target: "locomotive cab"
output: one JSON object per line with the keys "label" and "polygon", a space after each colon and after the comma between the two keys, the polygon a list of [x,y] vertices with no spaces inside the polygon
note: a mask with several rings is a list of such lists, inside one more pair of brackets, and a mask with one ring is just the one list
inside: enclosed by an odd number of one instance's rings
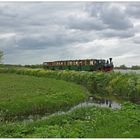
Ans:
{"label": "locomotive cab", "polygon": [[109,60],[107,60],[104,66],[104,71],[112,71],[114,66],[112,60],[112,58],[109,58]]}

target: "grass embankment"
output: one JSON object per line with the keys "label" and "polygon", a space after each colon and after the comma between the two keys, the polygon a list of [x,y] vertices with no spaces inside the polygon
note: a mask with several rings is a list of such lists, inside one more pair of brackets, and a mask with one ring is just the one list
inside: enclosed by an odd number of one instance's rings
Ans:
{"label": "grass embankment", "polygon": [[107,137],[116,137],[114,138],[121,137],[127,137],[131,138],[135,137],[140,137],[140,132],[139,134],[140,126],[140,106],[136,105],[129,104],[125,104],[125,105],[122,109],[118,110],[113,110],[106,108],[93,107],[85,108],[78,109],[70,113],[64,115],[50,116],[48,119],[44,120],[33,121],[25,123],[26,122],[13,123],[9,123],[0,127],[0,137],[38,137],[40,138],[45,137],[70,138],[74,137],[85,138],[93,138],[98,137],[98,138],[102,137],[106,138]]}
{"label": "grass embankment", "polygon": [[86,72],[66,71],[49,71],[41,70],[23,69],[0,69],[0,72],[11,73],[15,73],[25,75],[30,75],[47,77],[52,78],[59,79],[76,83],[81,85],[87,88],[89,92],[95,95],[102,96],[114,96],[118,98],[125,99],[123,100],[139,101],[140,97],[140,75],[136,74],[126,74],[118,73],[110,72],[112,73],[94,72]]}
{"label": "grass embankment", "polygon": [[0,73],[0,116],[2,120],[7,119],[11,120],[14,119],[13,116],[18,117],[31,115],[35,114],[50,113],[55,112],[59,110],[62,110],[67,109],[84,100],[85,96],[86,96],[85,92],[86,92],[84,88],[78,85],[64,81],[47,78],[30,76],[25,76],[14,74],[4,74]]}

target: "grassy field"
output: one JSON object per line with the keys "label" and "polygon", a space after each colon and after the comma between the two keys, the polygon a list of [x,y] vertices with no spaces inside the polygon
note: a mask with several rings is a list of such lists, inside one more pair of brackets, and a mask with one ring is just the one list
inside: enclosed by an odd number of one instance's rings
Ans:
{"label": "grassy field", "polygon": [[140,106],[137,106],[129,103],[125,103],[127,104],[124,104],[123,108],[119,110],[112,110],[108,108],[91,107],[87,108],[83,108],[77,109],[70,113],[63,115],[50,116],[48,119],[28,122],[22,122],[8,123],[0,127],[0,136],[3,137],[24,137],[33,138],[31,137],[37,138],[37,137],[41,138],[46,137],[50,138],[54,137],[61,138],[78,138],[76,137],[83,138],[110,138],[108,137],[114,138],[127,137],[132,138],[136,138],[140,137],[140,132],[139,134],[140,126]]}
{"label": "grassy field", "polygon": [[3,68],[5,69],[0,69],[0,72],[5,73],[14,73],[22,75],[30,75],[34,76],[52,78],[72,82],[79,84],[85,87],[92,95],[99,96],[114,96],[121,99],[128,101],[130,100],[135,102],[139,101],[140,97],[140,76],[139,74],[125,73],[120,73],[110,72],[106,73],[102,72],[87,72],[67,71],[61,71],[39,70],[27,69],[21,68],[23,69],[11,68]]}
{"label": "grassy field", "polygon": [[[1,118],[0,126],[0,137],[58,137],[63,137],[67,138],[76,137],[94,138],[95,137],[130,137],[134,138],[136,137],[140,137],[140,105],[132,103],[124,103],[122,108],[117,110],[113,110],[109,108],[92,107],[84,108],[77,109],[69,113],[60,115],[50,116],[42,120],[40,119],[34,120],[27,116],[32,115],[48,113],[52,113],[57,111],[66,110],[84,100],[89,93],[86,90],[90,91],[90,95],[103,96],[111,96],[119,98],[125,101],[127,100],[137,102],[137,104],[140,100],[140,75],[132,74],[110,73],[104,73],[100,72],[92,73],[85,72],[63,71],[46,71],[42,70],[20,69],[0,69],[0,120]],[[29,120],[26,121],[20,119],[24,117]]]}
{"label": "grassy field", "polygon": [[15,117],[26,116],[40,113],[50,113],[55,112],[58,110],[62,110],[67,109],[82,101],[85,97],[86,96],[84,88],[78,85],[71,83],[66,82],[64,81],[47,78],[30,76],[25,76],[14,74],[0,74],[0,109],[4,119],[12,119],[14,115]]}

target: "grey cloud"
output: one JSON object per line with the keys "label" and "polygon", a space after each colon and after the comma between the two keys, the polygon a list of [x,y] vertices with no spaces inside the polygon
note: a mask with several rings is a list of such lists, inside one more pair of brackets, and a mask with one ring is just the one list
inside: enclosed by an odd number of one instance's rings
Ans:
{"label": "grey cloud", "polygon": [[131,29],[127,30],[115,30],[110,29],[102,31],[101,35],[105,37],[112,38],[112,37],[125,38],[129,38],[134,36],[135,34],[134,30]]}
{"label": "grey cloud", "polygon": [[[28,50],[35,50],[48,49],[54,47],[55,49],[58,48],[60,49],[61,48],[74,45],[74,44],[86,42],[90,41],[93,38],[88,37],[88,32],[87,34],[79,31],[79,32],[72,31],[66,30],[62,30],[62,32],[57,30],[58,31],[47,33],[48,34],[42,33],[30,33],[29,35],[25,33],[23,34],[17,34],[11,38],[6,38],[1,41],[6,43],[2,45],[4,46],[3,47],[8,54],[9,51],[9,53],[21,50],[21,51]],[[11,47],[5,47],[9,45]]]}
{"label": "grey cloud", "polygon": [[133,42],[137,44],[140,44],[140,36],[137,36],[133,38]]}
{"label": "grey cloud", "polygon": [[121,10],[117,7],[109,7],[107,8],[102,12],[101,17],[104,23],[108,24],[110,28],[114,29],[125,30],[129,28],[133,28],[133,24],[132,23],[129,19],[125,14],[123,10]]}
{"label": "grey cloud", "polygon": [[[100,15],[101,10],[104,4],[106,5],[106,3],[96,2],[89,2],[91,3],[87,3],[85,7],[85,11],[89,13],[90,16],[95,17],[99,17]],[[107,5],[108,5],[108,4],[107,3]]]}
{"label": "grey cloud", "polygon": [[126,4],[126,13],[130,16],[137,18],[140,18],[140,2],[133,2],[135,3],[130,3]]}
{"label": "grey cloud", "polygon": [[[90,3],[82,2],[29,2],[31,3],[26,2],[18,3],[19,2],[3,3],[1,1],[0,6],[0,49],[3,48],[5,56],[4,61],[6,63],[22,63],[24,64],[41,63],[44,61],[65,59],[90,58],[105,58],[109,56],[125,56],[125,54],[129,54],[129,51],[132,51],[135,56],[139,50],[139,40],[134,36],[140,33],[139,26],[139,20],[138,16],[140,12],[138,6],[134,5],[130,3],[115,3],[103,2],[105,3],[95,2]],[[137,18],[137,25],[135,22],[134,17]],[[113,43],[112,44],[113,40],[117,40],[117,43]],[[126,61],[126,65],[130,63]],[[135,25],[133,28],[133,24]],[[108,40],[110,40],[108,44]]]}
{"label": "grey cloud", "polygon": [[70,18],[69,16],[69,20],[68,24],[69,28],[73,29],[86,30],[102,30],[106,28],[108,27],[106,25],[102,23],[102,21],[95,18],[89,17],[84,18],[86,17],[77,17],[71,16]]}
{"label": "grey cloud", "polygon": [[138,39],[137,39],[133,41],[135,42],[133,43],[140,44],[140,40]]}
{"label": "grey cloud", "polygon": [[97,3],[97,4],[93,2],[89,7],[89,8],[90,9],[86,8],[90,15],[93,16],[97,17],[98,18],[103,21],[103,23],[108,25],[108,28],[119,30],[125,30],[131,28],[133,28],[133,24],[129,18],[125,13],[125,10],[124,10],[118,6],[114,5],[111,4],[113,3]]}
{"label": "grey cloud", "polygon": [[61,48],[63,46],[72,45],[74,43],[83,42],[88,41],[88,37],[86,40],[86,38],[82,38],[74,35],[70,36],[69,36],[66,34],[55,34],[57,35],[49,36],[42,36],[42,35],[39,37],[29,36],[31,37],[25,37],[25,36],[19,40],[17,42],[17,46],[18,44],[19,48],[26,49],[32,49],[30,50],[38,49],[42,49],[50,47],[57,47]]}

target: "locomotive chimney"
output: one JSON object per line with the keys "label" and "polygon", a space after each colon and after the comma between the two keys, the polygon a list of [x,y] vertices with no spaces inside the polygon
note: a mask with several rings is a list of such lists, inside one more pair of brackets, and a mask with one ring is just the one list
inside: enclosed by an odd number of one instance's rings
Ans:
{"label": "locomotive chimney", "polygon": [[110,62],[111,64],[112,62],[112,58],[109,58]]}

